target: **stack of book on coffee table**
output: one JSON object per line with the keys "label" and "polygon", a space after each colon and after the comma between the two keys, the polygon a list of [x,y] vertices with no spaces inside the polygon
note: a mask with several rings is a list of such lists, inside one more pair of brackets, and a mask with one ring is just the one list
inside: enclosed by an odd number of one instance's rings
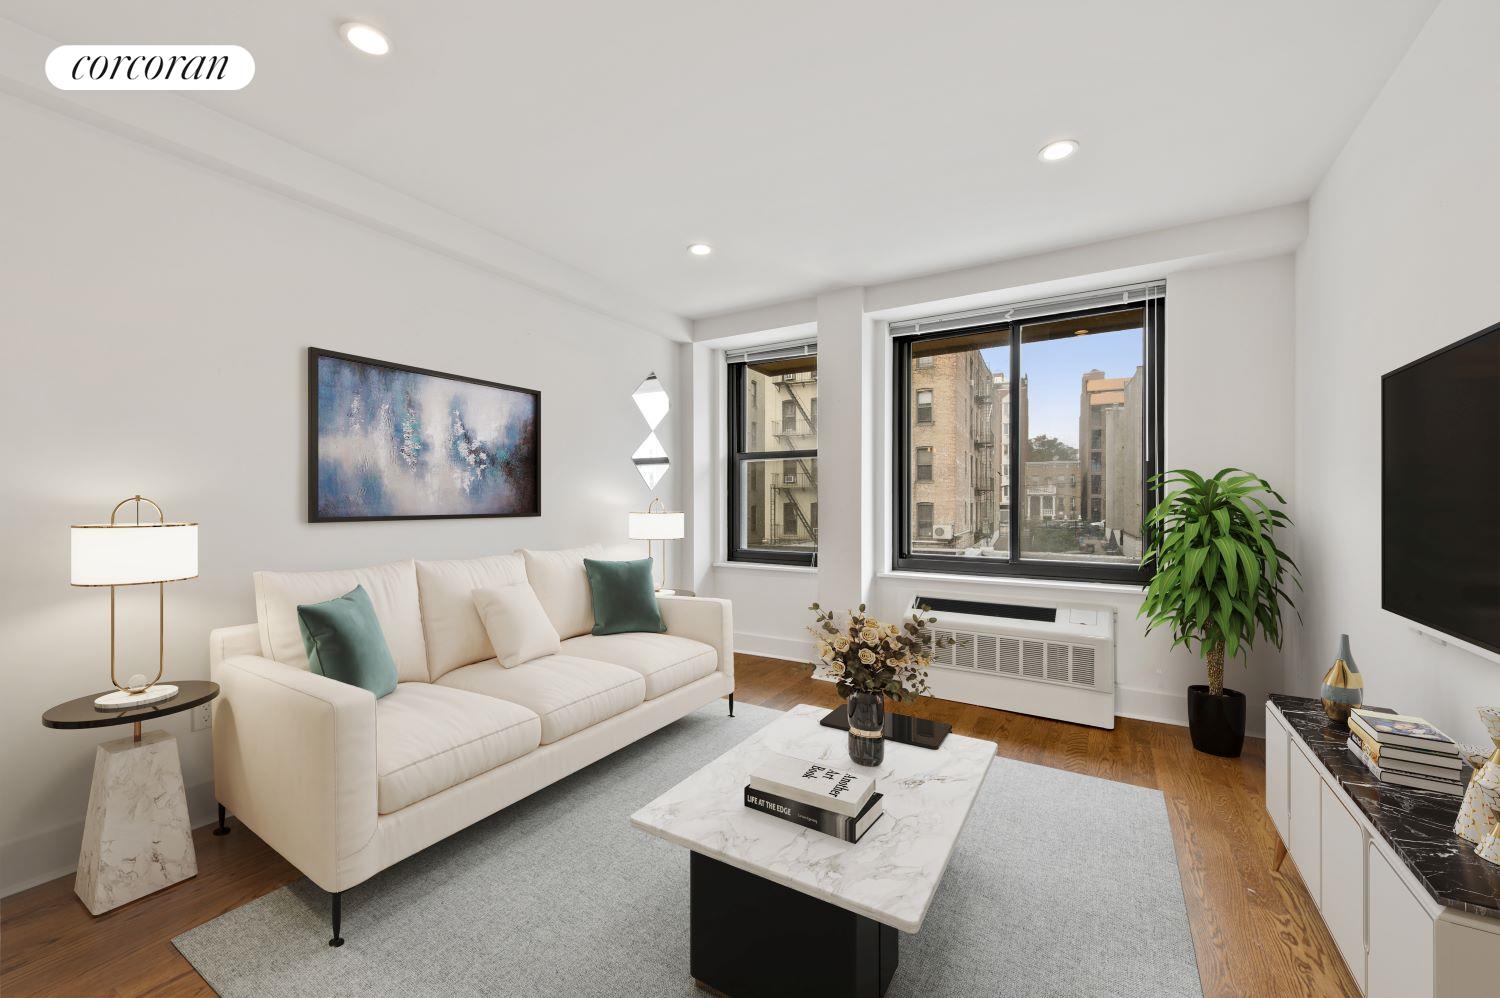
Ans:
{"label": "stack of book on coffee table", "polygon": [[1348,747],[1379,780],[1393,784],[1455,795],[1463,795],[1462,762],[1458,746],[1441,731],[1420,717],[1385,713],[1357,707],[1350,714]]}
{"label": "stack of book on coffee table", "polygon": [[883,812],[882,794],[876,792],[875,781],[868,777],[775,753],[768,753],[754,768],[744,792],[745,806],[852,843],[857,842]]}

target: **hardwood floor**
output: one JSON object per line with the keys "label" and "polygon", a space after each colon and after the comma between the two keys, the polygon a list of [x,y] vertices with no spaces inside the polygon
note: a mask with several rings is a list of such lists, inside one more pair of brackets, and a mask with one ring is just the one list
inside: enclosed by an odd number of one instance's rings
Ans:
{"label": "hardwood floor", "polygon": [[[1161,790],[1167,803],[1205,996],[1359,996],[1290,860],[1274,871],[1277,838],[1264,809],[1264,745],[1249,739],[1243,758],[1227,761],[1194,752],[1185,728],[1128,719],[1106,731],[941,700],[925,700],[899,709],[953,724],[957,732],[994,741],[1001,756]],[[73,894],[71,875],[0,900],[0,992],[9,998],[27,995],[210,995],[214,994],[169,942],[174,936],[298,878],[296,871],[241,825],[228,837],[212,837],[206,827],[195,833],[199,870],[196,878],[93,919]],[[810,678],[810,666],[741,654],[736,659],[736,700],[784,710],[798,703],[838,704],[833,686]]]}

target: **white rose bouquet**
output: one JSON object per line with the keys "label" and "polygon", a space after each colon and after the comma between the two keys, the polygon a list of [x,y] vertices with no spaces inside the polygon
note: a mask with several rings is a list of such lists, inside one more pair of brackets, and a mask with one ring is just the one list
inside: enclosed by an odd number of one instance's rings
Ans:
{"label": "white rose bouquet", "polygon": [[951,636],[935,636],[928,627],[936,618],[922,616],[928,608],[920,607],[902,624],[886,624],[867,614],[864,603],[847,614],[847,624],[841,625],[835,612],[823,610],[817,602],[808,606],[815,614],[815,623],[808,628],[816,639],[819,658],[818,667],[824,676],[837,679],[840,694],[846,697],[853,691],[880,694],[894,701],[928,694],[927,673],[933,651],[957,643]]}

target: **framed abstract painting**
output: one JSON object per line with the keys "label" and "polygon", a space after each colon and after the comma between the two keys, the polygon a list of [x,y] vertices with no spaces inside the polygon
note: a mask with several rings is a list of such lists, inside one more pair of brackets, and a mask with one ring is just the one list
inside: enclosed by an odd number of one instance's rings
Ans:
{"label": "framed abstract painting", "polygon": [[309,352],[309,521],[314,522],[525,516],[540,516],[540,392],[466,377],[312,348]]}

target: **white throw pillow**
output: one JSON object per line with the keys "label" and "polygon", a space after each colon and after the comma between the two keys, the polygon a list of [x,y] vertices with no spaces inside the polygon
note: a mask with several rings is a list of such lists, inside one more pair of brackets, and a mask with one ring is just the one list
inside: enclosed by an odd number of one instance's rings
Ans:
{"label": "white throw pillow", "polygon": [[599,544],[577,548],[548,551],[522,550],[528,581],[559,636],[565,639],[591,632],[595,623],[590,589],[583,565],[584,558],[600,559],[605,551]]}
{"label": "white throw pillow", "polygon": [[496,589],[526,580],[524,561],[518,554],[458,560],[416,561],[416,573],[423,629],[426,645],[428,671],[433,681],[454,669],[493,657],[490,643],[471,594],[477,589]]}
{"label": "white throw pillow", "polygon": [[521,582],[495,589],[475,589],[472,594],[475,607],[489,637],[494,654],[501,666],[508,668],[560,651],[560,638],[529,583]]}

